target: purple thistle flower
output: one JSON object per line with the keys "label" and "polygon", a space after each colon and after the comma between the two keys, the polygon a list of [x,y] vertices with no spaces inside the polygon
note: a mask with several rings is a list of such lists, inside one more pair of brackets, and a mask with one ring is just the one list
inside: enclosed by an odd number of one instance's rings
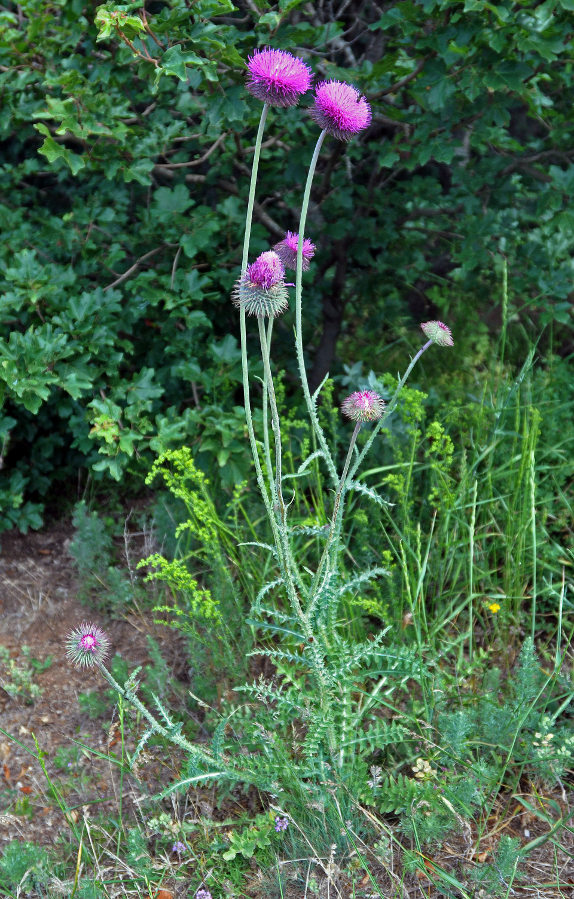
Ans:
{"label": "purple thistle flower", "polygon": [[[297,254],[299,235],[291,231],[287,231],[284,239],[275,245],[273,249],[276,252],[285,268],[296,269]],[[305,238],[303,242],[302,253],[302,267],[305,272],[309,269],[310,261],[315,252],[315,246],[310,240]]]}
{"label": "purple thistle flower", "polygon": [[261,288],[268,289],[275,286],[284,280],[285,273],[283,265],[279,256],[274,250],[263,252],[247,269],[247,276],[252,283]]}
{"label": "purple thistle flower", "polygon": [[276,316],[283,312],[288,306],[288,290],[284,280],[285,274],[283,264],[278,254],[274,250],[264,252],[250,265],[237,281],[232,294],[232,302],[239,308],[244,308],[247,314],[259,316]]}
{"label": "purple thistle flower", "polygon": [[367,100],[352,86],[343,82],[333,80],[319,83],[315,90],[315,101],[310,113],[315,122],[323,129],[336,138],[347,141],[370,124],[371,118],[371,111]]}
{"label": "purple thistle flower", "polygon": [[197,891],[195,895],[195,899],[212,899],[212,895],[211,895],[210,891],[202,888]]}
{"label": "purple thistle flower", "polygon": [[184,843],[180,841],[176,841],[173,845],[171,851],[179,856],[180,856],[188,850]]}
{"label": "purple thistle flower", "polygon": [[280,50],[267,48],[262,50],[257,50],[249,58],[248,64],[249,78],[247,89],[252,95],[261,101],[275,107],[289,107],[297,104],[300,97],[308,91],[311,85],[312,73],[308,66],[300,59],[287,52]]}
{"label": "purple thistle flower", "polygon": [[84,622],[77,628],[71,631],[66,639],[67,649],[66,653],[70,660],[78,667],[88,667],[102,663],[108,654],[110,641],[106,633],[99,627],[91,623]]}
{"label": "purple thistle flower", "polygon": [[420,325],[426,337],[434,343],[440,346],[453,346],[454,343],[450,329],[443,323],[439,321],[429,321]]}
{"label": "purple thistle flower", "polygon": [[276,832],[281,832],[287,829],[290,820],[286,817],[276,816],[275,821],[274,828]]}
{"label": "purple thistle flower", "polygon": [[369,390],[355,392],[348,397],[342,402],[341,409],[344,415],[357,422],[368,422],[380,419],[383,415],[385,404],[383,400],[376,392]]}

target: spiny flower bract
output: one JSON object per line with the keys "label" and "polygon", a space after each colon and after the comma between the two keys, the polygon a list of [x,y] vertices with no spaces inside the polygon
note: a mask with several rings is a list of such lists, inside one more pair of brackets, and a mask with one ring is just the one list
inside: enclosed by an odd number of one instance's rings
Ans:
{"label": "spiny flower bract", "polygon": [[78,667],[89,667],[103,662],[108,654],[110,642],[106,633],[98,626],[92,623],[84,622],[80,626],[71,631],[66,639],[66,653],[69,659]]}
{"label": "spiny flower bract", "polygon": [[439,321],[429,321],[420,325],[426,337],[434,343],[441,346],[453,346],[454,343],[450,329],[443,323]]}
{"label": "spiny flower bract", "polygon": [[364,390],[353,393],[344,400],[341,406],[341,410],[344,415],[357,422],[368,422],[377,420],[381,418],[383,414],[385,405],[384,400],[376,392],[369,390]]}
{"label": "spiny flower bract", "polygon": [[[291,231],[287,231],[284,239],[275,245],[273,249],[278,255],[285,268],[296,269],[297,255],[299,235]],[[304,271],[309,269],[310,262],[315,252],[315,246],[310,239],[305,238],[303,241],[302,252],[302,267]]]}
{"label": "spiny flower bract", "polygon": [[283,312],[288,306],[288,290],[284,281],[285,271],[279,255],[272,249],[263,253],[249,266],[236,283],[232,295],[232,302],[239,308],[243,308],[247,314],[266,317],[276,316]]}
{"label": "spiny flower bract", "polygon": [[261,50],[256,50],[249,58],[248,65],[249,79],[247,85],[248,91],[259,100],[275,107],[287,107],[296,105],[299,99],[311,87],[312,72],[302,60],[288,52],[276,49],[266,48]]}
{"label": "spiny flower bract", "polygon": [[316,87],[314,104],[310,111],[311,116],[320,127],[336,138],[347,141],[369,125],[371,121],[371,111],[367,100],[352,85],[342,82],[333,80],[320,82]]}

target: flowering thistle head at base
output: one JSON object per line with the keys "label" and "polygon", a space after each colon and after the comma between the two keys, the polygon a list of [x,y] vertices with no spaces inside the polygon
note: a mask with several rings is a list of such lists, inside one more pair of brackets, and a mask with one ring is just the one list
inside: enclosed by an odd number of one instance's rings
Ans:
{"label": "flowering thistle head at base", "polygon": [[261,101],[275,107],[289,107],[297,104],[300,97],[308,91],[311,85],[312,73],[308,66],[300,59],[285,51],[268,48],[254,51],[248,62],[249,80],[247,84],[247,90],[255,97]]}
{"label": "flowering thistle head at base", "polygon": [[[284,239],[275,245],[273,249],[276,252],[285,268],[296,270],[298,246],[299,234],[289,231],[287,231]],[[303,271],[307,271],[310,265],[310,261],[315,253],[315,246],[310,239],[303,239],[302,254],[302,267]]]}
{"label": "flowering thistle head at base", "polygon": [[106,633],[97,625],[85,622],[69,633],[66,639],[66,653],[69,659],[78,667],[88,667],[102,663],[108,655],[110,642]]}
{"label": "flowering thistle head at base", "polygon": [[383,414],[385,406],[384,400],[376,392],[369,390],[355,392],[346,398],[341,405],[341,410],[344,415],[357,422],[370,422],[375,421],[381,418]]}
{"label": "flowering thistle head at base", "polygon": [[232,294],[232,301],[236,307],[244,309],[247,314],[265,317],[278,316],[288,307],[288,291],[284,280],[285,271],[279,255],[274,250],[264,252],[250,265],[237,281]]}
{"label": "flowering thistle head at base", "polygon": [[195,895],[195,899],[212,899],[212,895],[209,890],[207,890],[202,888],[197,891]]}
{"label": "flowering thistle head at base", "polygon": [[367,100],[353,86],[343,82],[333,80],[321,82],[316,86],[314,106],[310,110],[311,116],[320,127],[337,139],[348,141],[371,123],[371,111]]}
{"label": "flowering thistle head at base", "polygon": [[454,343],[450,329],[443,323],[439,321],[429,321],[420,325],[426,337],[434,343],[440,346],[453,346]]}

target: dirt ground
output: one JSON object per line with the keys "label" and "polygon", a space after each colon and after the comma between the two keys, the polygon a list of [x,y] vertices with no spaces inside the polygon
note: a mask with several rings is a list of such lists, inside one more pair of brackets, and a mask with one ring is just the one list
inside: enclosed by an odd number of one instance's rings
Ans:
{"label": "dirt ground", "polygon": [[[23,697],[10,695],[2,686],[7,677],[6,665],[0,665],[0,727],[5,733],[0,732],[0,848],[14,838],[50,847],[69,829],[53,799],[48,799],[48,782],[37,758],[36,738],[49,774],[65,780],[66,802],[70,807],[78,806],[80,818],[85,804],[97,803],[98,813],[118,809],[120,782],[118,769],[88,752],[77,751],[73,740],[107,754],[118,742],[118,734],[113,711],[107,718],[90,719],[80,708],[77,695],[106,687],[97,671],[76,669],[65,657],[65,637],[69,630],[87,620],[103,624],[111,639],[112,653],[120,653],[132,667],[150,663],[146,634],[152,634],[168,657],[171,634],[134,610],[123,620],[104,620],[78,601],[74,569],[67,548],[71,535],[71,526],[54,525],[45,531],[24,535],[9,533],[0,535],[0,643],[19,664],[26,662],[21,648],[28,645],[30,658],[44,662],[52,655],[50,666],[33,674],[33,682],[40,687],[41,693],[32,704]],[[124,811],[129,805],[136,814],[141,795],[141,784],[124,777],[122,784]],[[66,772],[66,751],[72,759]]]}

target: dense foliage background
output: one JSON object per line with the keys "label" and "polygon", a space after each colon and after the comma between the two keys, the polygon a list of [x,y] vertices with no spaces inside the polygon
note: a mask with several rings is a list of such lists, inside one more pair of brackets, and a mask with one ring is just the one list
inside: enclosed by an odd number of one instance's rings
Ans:
{"label": "dense foliage background", "polygon": [[[405,0],[401,3],[251,2],[173,0],[99,5],[81,0],[4,2],[0,12],[1,309],[0,386],[2,393],[0,499],[3,527],[39,527],[46,502],[67,484],[71,502],[83,495],[87,485],[146,471],[155,452],[188,441],[198,462],[229,486],[246,475],[235,313],[228,298],[238,271],[248,177],[259,106],[244,90],[245,59],[256,46],[271,45],[293,51],[310,62],[318,78],[343,78],[358,85],[373,106],[373,125],[349,147],[332,140],[321,157],[308,228],[319,249],[305,295],[306,341],[313,385],[328,372],[343,379],[396,368],[418,341],[418,322],[432,316],[448,320],[456,335],[458,352],[438,364],[458,370],[457,388],[480,390],[480,369],[502,330],[505,365],[521,367],[529,341],[544,333],[538,349],[567,356],[570,351],[574,214],[568,203],[574,189],[571,41],[573,0],[486,3],[475,0]],[[266,248],[297,222],[302,186],[317,130],[300,107],[270,117],[254,232],[253,253]],[[288,315],[277,330],[279,361],[293,329]],[[286,352],[287,386],[297,383]],[[507,302],[503,302],[504,264],[508,274]],[[441,400],[455,388],[444,378]]]}

